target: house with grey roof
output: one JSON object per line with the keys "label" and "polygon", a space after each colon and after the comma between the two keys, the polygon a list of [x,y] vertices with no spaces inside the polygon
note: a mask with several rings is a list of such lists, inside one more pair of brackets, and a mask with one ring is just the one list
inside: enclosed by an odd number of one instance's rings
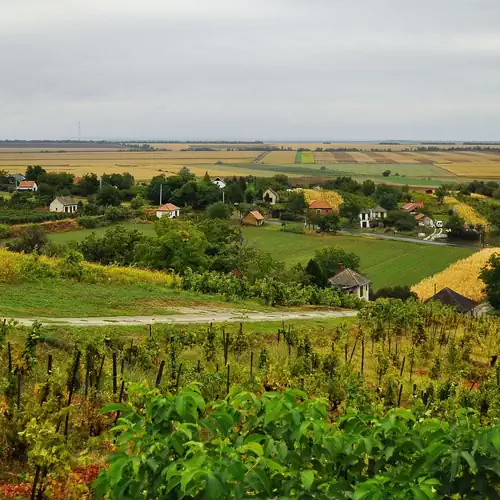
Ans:
{"label": "house with grey roof", "polygon": [[426,300],[425,299],[425,303],[429,303],[433,301],[439,302],[443,305],[453,306],[457,312],[467,314],[473,314],[474,310],[478,305],[478,303],[462,295],[447,287],[445,287],[438,292],[434,295]]}
{"label": "house with grey roof", "polygon": [[49,207],[49,211],[52,212],[65,213],[72,214],[77,212],[78,208],[78,202],[73,199],[74,198],[68,197],[57,197],[50,203]]}
{"label": "house with grey roof", "polygon": [[386,219],[388,211],[380,206],[376,206],[369,209],[362,210],[359,215],[360,225],[361,228],[370,228],[374,224],[378,226],[381,223],[383,223],[383,220]]}
{"label": "house with grey roof", "polygon": [[358,298],[367,301],[369,300],[369,288],[371,281],[367,278],[348,268],[342,269],[342,265],[339,265],[339,272],[328,280],[329,284],[334,288],[338,289],[346,293],[351,293],[357,295]]}

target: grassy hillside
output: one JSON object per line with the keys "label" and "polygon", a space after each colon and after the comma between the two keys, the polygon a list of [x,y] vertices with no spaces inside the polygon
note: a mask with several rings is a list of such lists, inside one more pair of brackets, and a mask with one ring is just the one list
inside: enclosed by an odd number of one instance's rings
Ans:
{"label": "grassy hillside", "polygon": [[287,264],[292,265],[299,262],[306,263],[317,249],[328,246],[339,246],[347,251],[356,253],[361,258],[361,269],[372,281],[375,289],[387,286],[402,285],[413,285],[425,278],[441,271],[456,261],[472,254],[474,250],[464,248],[435,246],[416,243],[410,243],[364,237],[339,235],[303,235],[291,233],[281,232],[278,226],[268,226],[260,228],[246,227],[243,230],[246,239],[249,243],[269,252],[277,259],[284,260]]}

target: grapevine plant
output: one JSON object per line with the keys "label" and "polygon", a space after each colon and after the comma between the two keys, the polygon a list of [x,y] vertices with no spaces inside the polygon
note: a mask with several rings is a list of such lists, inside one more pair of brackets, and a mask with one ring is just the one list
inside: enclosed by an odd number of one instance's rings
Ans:
{"label": "grapevine plant", "polygon": [[120,417],[112,431],[115,435],[117,450],[109,457],[109,469],[101,473],[95,484],[99,498],[130,499],[149,498],[162,499],[273,498],[356,499],[498,498],[500,483],[500,424],[482,428],[474,413],[461,408],[448,422],[426,417],[398,407],[380,415],[361,413],[351,409],[333,422],[329,421],[328,402],[321,398],[308,398],[304,392],[297,390],[265,393],[260,396],[234,387],[226,399],[205,403],[197,384],[192,384],[177,395],[164,395],[140,385],[132,386],[129,404],[108,404],[101,413],[120,411]]}

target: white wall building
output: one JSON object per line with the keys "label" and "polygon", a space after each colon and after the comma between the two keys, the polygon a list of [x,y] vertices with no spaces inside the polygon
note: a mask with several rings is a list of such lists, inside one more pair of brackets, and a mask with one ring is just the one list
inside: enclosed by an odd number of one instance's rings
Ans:
{"label": "white wall building", "polygon": [[360,225],[361,228],[370,228],[370,223],[373,222],[378,222],[376,221],[382,222],[387,216],[388,211],[379,205],[375,207],[361,211],[359,215]]}
{"label": "white wall building", "polygon": [[163,217],[171,218],[175,218],[179,217],[180,213],[180,208],[171,203],[166,203],[158,208],[156,212],[156,217],[160,219]]}
{"label": "white wall building", "polygon": [[49,208],[49,212],[68,213],[70,214],[78,212],[78,203],[70,197],[57,197],[50,203]]}

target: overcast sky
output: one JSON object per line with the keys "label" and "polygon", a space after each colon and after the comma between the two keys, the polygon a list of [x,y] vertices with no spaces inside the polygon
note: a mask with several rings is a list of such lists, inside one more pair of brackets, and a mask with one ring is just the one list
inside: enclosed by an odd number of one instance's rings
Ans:
{"label": "overcast sky", "polygon": [[27,138],[76,138],[79,120],[83,138],[293,140],[437,139],[442,140],[500,140],[500,0],[65,0],[0,0],[0,139]]}

